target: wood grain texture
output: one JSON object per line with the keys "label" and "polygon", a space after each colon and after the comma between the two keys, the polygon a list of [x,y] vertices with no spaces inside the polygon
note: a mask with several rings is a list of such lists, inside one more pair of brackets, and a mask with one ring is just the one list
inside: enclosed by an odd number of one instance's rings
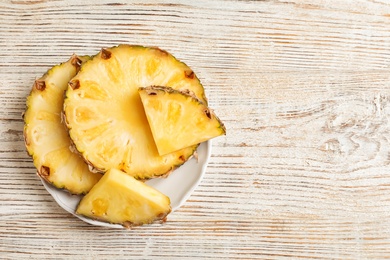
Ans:
{"label": "wood grain texture", "polygon": [[[1,0],[0,8],[0,259],[284,259],[381,259],[390,258],[390,5],[386,0],[329,1],[322,0],[214,1],[127,1],[117,0],[87,1]],[[162,47],[192,67],[205,86],[210,105],[225,123],[228,134],[213,141],[212,156],[204,179],[182,208],[169,216],[168,222],[126,230],[116,230],[91,226],[73,217],[57,205],[42,185],[24,148],[21,115],[25,107],[25,100],[35,79],[52,66],[67,59],[72,53],[93,55],[99,48],[125,43]]]}

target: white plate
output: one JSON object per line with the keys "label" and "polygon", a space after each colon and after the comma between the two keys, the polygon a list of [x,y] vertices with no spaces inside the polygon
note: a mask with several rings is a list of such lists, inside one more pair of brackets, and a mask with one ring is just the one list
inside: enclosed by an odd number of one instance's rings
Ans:
{"label": "white plate", "polygon": [[[200,144],[197,150],[198,155],[198,159],[194,158],[191,159],[173,172],[166,178],[153,179],[146,182],[149,185],[155,188],[170,198],[171,202],[172,212],[178,209],[189,197],[193,191],[199,184],[205,172],[210,155],[211,149],[211,140]],[[58,189],[42,180],[43,185],[61,207],[70,213],[84,221],[93,225],[115,228],[124,228],[120,225],[111,224],[86,218],[75,214],[76,208],[82,196],[72,195],[65,191]]]}

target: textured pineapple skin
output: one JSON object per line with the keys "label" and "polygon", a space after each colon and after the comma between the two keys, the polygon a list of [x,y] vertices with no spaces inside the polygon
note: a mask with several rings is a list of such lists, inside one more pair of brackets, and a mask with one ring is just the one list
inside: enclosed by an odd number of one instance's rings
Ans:
{"label": "textured pineapple skin", "polygon": [[171,211],[170,198],[142,182],[135,179],[129,175],[116,169],[112,169],[105,173],[101,179],[91,190],[87,195],[83,197],[76,209],[76,214],[78,214],[93,219],[113,224],[120,224],[127,228],[158,222],[165,221],[167,216]]}
{"label": "textured pineapple skin", "polygon": [[[69,134],[74,144],[75,148],[94,171],[103,173],[112,168],[121,170],[138,179],[144,180],[159,177],[166,177],[175,169],[179,167],[192,157],[198,146],[197,144],[172,154],[160,156],[154,143],[138,93],[138,89],[140,86],[164,83],[174,88],[181,89],[189,89],[203,102],[207,104],[204,89],[199,80],[190,68],[165,51],[157,48],[129,45],[120,45],[108,49],[104,49],[83,65],[79,73],[71,80],[65,97],[64,106],[65,122],[69,130]],[[146,137],[139,143],[132,144],[138,137],[132,136],[132,130],[138,128]],[[160,66],[157,61],[165,62],[174,67],[173,71]],[[115,99],[112,94],[115,90],[124,92]],[[100,116],[104,117],[105,122],[99,125],[98,121]],[[79,113],[75,110],[81,110],[81,104],[85,103],[86,108]],[[111,109],[116,109],[116,113],[105,116]],[[111,124],[117,124],[114,129],[123,130],[113,132]],[[87,121],[96,125],[87,128]],[[141,147],[147,147],[148,151],[142,151]],[[141,62],[141,66],[133,65],[138,62]],[[111,98],[111,103],[103,103]],[[146,63],[142,63],[146,55]],[[169,81],[163,83],[167,77]],[[107,139],[108,132],[111,136]],[[100,142],[98,139],[105,140]]]}
{"label": "textured pineapple skin", "polygon": [[182,91],[163,86],[140,87],[139,92],[152,133],[155,142],[160,155],[168,154],[187,147],[209,140],[218,136],[226,134],[226,129],[223,123],[215,114],[212,110],[191,93],[187,91]]}
{"label": "textured pineapple skin", "polygon": [[24,124],[23,133],[27,152],[32,157],[34,165],[37,169],[37,174],[47,182],[58,188],[66,190],[73,194],[86,194],[92,187],[101,177],[101,175],[90,172],[87,165],[78,155],[70,150],[71,143],[68,135],[67,130],[62,121],[61,115],[63,99],[63,94],[67,87],[67,83],[78,71],[82,63],[90,58],[87,56],[79,56],[73,55],[68,61],[55,66],[50,69],[40,78],[36,80],[26,101],[26,110],[23,116]]}

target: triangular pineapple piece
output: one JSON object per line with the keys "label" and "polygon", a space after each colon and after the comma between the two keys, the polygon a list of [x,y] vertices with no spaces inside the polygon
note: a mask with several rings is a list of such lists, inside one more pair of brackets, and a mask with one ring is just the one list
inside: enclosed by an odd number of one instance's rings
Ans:
{"label": "triangular pineapple piece", "polygon": [[74,194],[82,194],[87,193],[96,182],[100,179],[101,175],[89,171],[88,166],[78,155],[70,150],[71,142],[66,128],[62,122],[61,113],[63,106],[64,92],[67,88],[69,80],[76,75],[79,70],[82,63],[89,59],[89,57],[80,57],[73,55],[68,61],[55,66],[48,71],[41,78],[36,80],[26,102],[27,107],[24,116],[24,132],[25,144],[28,152],[32,157],[39,176],[56,187],[65,189]]}
{"label": "triangular pineapple piece", "polygon": [[198,98],[206,102],[203,87],[194,73],[188,66],[174,58],[171,54],[157,48],[149,48],[140,46],[120,45],[107,49],[102,49],[100,53],[83,65],[79,73],[70,81],[64,104],[65,121],[69,129],[70,136],[76,148],[84,158],[96,171],[105,172],[112,168],[121,170],[138,179],[147,179],[165,176],[188,160],[193,154],[197,147],[195,145],[165,156],[159,156],[138,94],[138,88],[151,85],[164,85],[179,89],[184,88],[192,90]]}
{"label": "triangular pineapple piece", "polygon": [[132,226],[147,224],[157,221],[164,221],[167,215],[171,212],[170,199],[166,196],[155,189],[142,182],[135,179],[129,175],[116,169],[112,169],[105,173],[101,179],[80,202],[77,208],[76,213],[90,218],[114,224],[121,224],[128,229]]}
{"label": "triangular pineapple piece", "polygon": [[176,90],[168,87],[152,86],[153,87],[140,88],[139,92],[145,111],[159,154],[162,155],[168,154],[192,145],[200,143],[226,133],[225,127],[218,117],[209,108],[190,93]]}

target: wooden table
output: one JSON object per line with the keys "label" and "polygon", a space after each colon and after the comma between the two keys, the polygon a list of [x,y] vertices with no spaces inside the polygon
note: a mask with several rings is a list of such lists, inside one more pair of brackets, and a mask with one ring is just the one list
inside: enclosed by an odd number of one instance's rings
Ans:
{"label": "wooden table", "polygon": [[[390,2],[385,0],[329,1],[321,0],[219,1],[129,1],[119,0],[89,1],[1,0],[0,5],[0,159],[0,259],[271,259],[293,258],[366,259],[390,258]],[[210,105],[225,123],[228,135],[213,140],[212,155],[204,178],[184,206],[169,216],[167,223],[122,230],[97,227],[84,223],[59,207],[42,185],[24,148],[22,112],[25,108],[25,100],[35,79],[52,66],[66,60],[74,53],[93,55],[100,49],[122,43],[138,44],[163,48],[191,66],[206,88]]]}

